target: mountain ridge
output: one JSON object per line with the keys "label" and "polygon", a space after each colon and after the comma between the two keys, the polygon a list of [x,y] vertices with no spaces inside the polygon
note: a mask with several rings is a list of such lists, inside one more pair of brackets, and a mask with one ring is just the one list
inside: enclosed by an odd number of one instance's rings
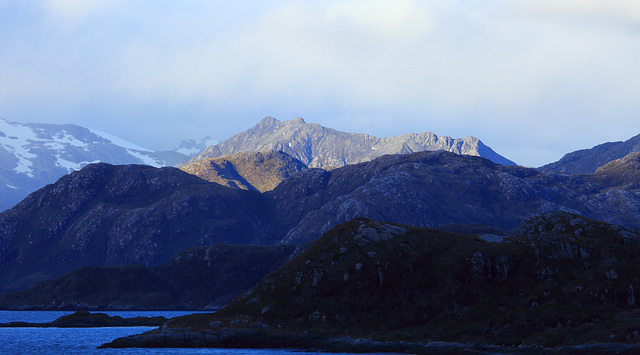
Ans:
{"label": "mountain ridge", "polygon": [[445,150],[460,154],[483,156],[502,165],[515,165],[515,163],[501,156],[474,137],[467,137],[463,139],[456,139],[427,132],[406,134],[395,137],[380,138],[365,134],[347,133],[328,128],[315,123],[308,123],[300,117],[287,121],[280,121],[268,115],[251,128],[215,145],[207,147],[203,152],[191,159],[189,163],[208,158],[213,158],[240,152],[279,150],[299,160],[310,168],[334,168],[367,161],[386,154],[408,153],[426,150]]}
{"label": "mountain ridge", "polygon": [[587,174],[594,173],[600,167],[614,160],[620,159],[629,154],[635,152],[640,152],[640,135],[637,135],[625,141],[603,143],[588,149],[583,149],[565,154],[561,159],[555,162],[547,164],[538,168],[540,170],[546,172],[577,174]]}
{"label": "mountain ridge", "polygon": [[[0,214],[0,265],[3,269],[0,282],[7,290],[15,290],[80,267],[122,264],[160,265],[181,250],[195,246],[223,242],[235,244],[289,244],[302,245],[318,238],[334,226],[357,217],[363,217],[422,227],[462,224],[480,224],[504,230],[512,229],[528,217],[552,211],[566,211],[611,223],[640,228],[640,196],[637,184],[620,182],[599,174],[576,176],[544,173],[534,169],[515,166],[503,166],[479,157],[459,155],[442,151],[381,156],[371,161],[330,170],[310,169],[296,173],[272,190],[264,193],[230,188],[206,181],[175,168],[154,168],[150,166],[94,164],[68,175],[32,194],[13,208]],[[640,176],[640,170],[630,170],[631,175]]]}

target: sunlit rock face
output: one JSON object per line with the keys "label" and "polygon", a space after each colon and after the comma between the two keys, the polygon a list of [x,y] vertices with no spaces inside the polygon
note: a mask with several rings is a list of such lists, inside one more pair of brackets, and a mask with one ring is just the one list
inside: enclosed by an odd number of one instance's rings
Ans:
{"label": "sunlit rock face", "polygon": [[218,144],[210,146],[200,154],[192,158],[190,162],[242,152],[255,152],[275,150],[282,151],[295,158],[312,168],[334,168],[368,161],[386,154],[403,154],[421,151],[431,151],[442,150],[464,155],[481,156],[502,165],[514,165],[515,163],[501,156],[474,137],[467,137],[463,139],[440,136],[430,132],[403,135],[395,137],[380,138],[365,134],[347,133],[335,130],[313,123],[307,123],[301,118],[285,121],[280,121],[272,117],[264,117],[257,125]]}
{"label": "sunlit rock face", "polygon": [[185,164],[180,167],[181,170],[197,176],[208,181],[231,187],[262,192],[273,190],[279,183],[296,173],[307,169],[305,164],[281,151],[268,151],[266,152],[243,152],[217,158],[209,158]]}

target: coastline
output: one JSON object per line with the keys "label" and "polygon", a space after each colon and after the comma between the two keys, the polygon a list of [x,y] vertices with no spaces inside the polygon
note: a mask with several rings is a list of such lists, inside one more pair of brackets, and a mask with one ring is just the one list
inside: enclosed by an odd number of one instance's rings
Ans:
{"label": "coastline", "polygon": [[388,342],[378,341],[367,338],[340,337],[309,333],[291,333],[273,334],[261,329],[233,329],[190,331],[182,329],[161,327],[144,333],[115,339],[111,342],[102,345],[97,348],[217,348],[276,349],[296,349],[312,351],[358,353],[392,353],[425,354],[547,354],[559,355],[580,354],[640,354],[640,344],[606,343],[598,343],[550,348],[533,345],[529,346],[505,347],[497,345],[476,343],[468,344],[436,341],[424,343],[408,342]]}

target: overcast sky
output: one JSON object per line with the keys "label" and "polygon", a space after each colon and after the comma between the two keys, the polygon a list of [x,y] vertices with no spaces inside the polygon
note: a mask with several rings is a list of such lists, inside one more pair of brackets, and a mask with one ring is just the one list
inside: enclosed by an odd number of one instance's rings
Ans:
{"label": "overcast sky", "polygon": [[0,117],[12,122],[71,123],[104,131],[154,150],[175,148],[182,139],[212,137],[220,141],[251,127],[267,114],[283,121],[297,117],[343,131],[388,136],[427,131],[454,137],[475,136],[502,155],[525,166],[539,166],[556,160],[566,153],[610,141],[626,140],[640,133],[640,1],[636,0],[317,0],[290,1],[122,0],[0,0]]}

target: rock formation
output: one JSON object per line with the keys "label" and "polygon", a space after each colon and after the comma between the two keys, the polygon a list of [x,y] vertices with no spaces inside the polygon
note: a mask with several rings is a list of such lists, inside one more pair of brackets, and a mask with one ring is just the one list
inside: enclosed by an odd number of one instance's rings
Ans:
{"label": "rock formation", "polygon": [[200,154],[190,160],[190,162],[242,152],[256,152],[274,150],[282,151],[295,158],[312,168],[333,168],[368,161],[386,154],[403,154],[413,152],[443,150],[466,155],[481,156],[503,165],[514,165],[515,163],[499,155],[476,138],[455,139],[426,132],[415,134],[405,134],[397,137],[379,138],[370,135],[340,132],[314,123],[307,123],[301,118],[283,122],[271,117],[264,117],[257,125],[218,144],[209,147]]}

